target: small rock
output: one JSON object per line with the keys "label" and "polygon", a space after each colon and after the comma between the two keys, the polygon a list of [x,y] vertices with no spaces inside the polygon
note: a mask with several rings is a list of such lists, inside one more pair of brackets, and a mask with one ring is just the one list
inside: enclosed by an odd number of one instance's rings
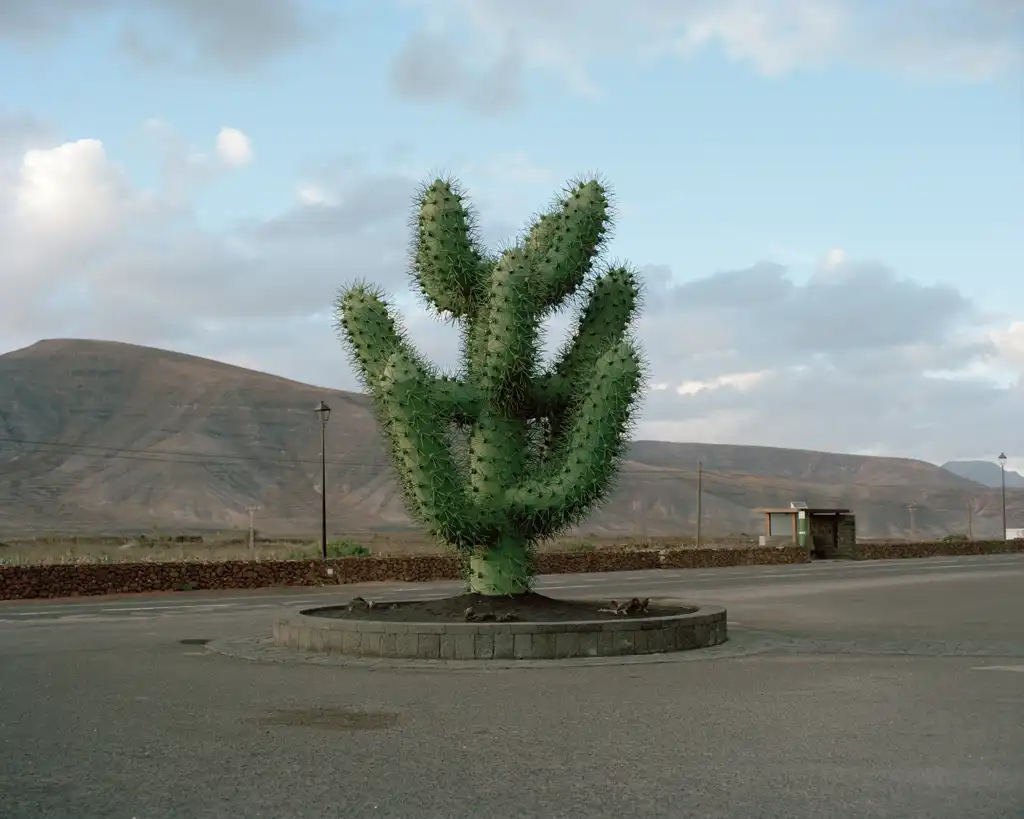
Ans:
{"label": "small rock", "polygon": [[348,605],[348,609],[351,611],[362,610],[366,610],[370,608],[370,606],[364,598],[358,596],[353,598]]}
{"label": "small rock", "polygon": [[474,621],[476,617],[474,608],[471,606],[465,609],[464,614],[464,619],[467,621]]}

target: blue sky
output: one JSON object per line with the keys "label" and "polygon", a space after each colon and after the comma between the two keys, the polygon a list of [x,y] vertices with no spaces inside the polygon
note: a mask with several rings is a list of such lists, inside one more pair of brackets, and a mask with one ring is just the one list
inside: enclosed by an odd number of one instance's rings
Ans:
{"label": "blue sky", "polygon": [[[183,349],[334,387],[354,384],[324,316],[334,289],[350,275],[369,274],[401,292],[399,243],[406,213],[380,192],[408,177],[408,197],[431,170],[449,170],[463,178],[483,213],[488,238],[513,232],[570,177],[596,169],[613,185],[620,214],[612,252],[650,270],[657,309],[647,321],[657,385],[644,421],[649,436],[808,446],[932,458],[990,456],[1002,447],[1024,452],[1020,423],[1024,357],[1024,224],[1020,6],[1005,0],[876,3],[847,0],[694,3],[642,0],[635,5],[567,0],[557,9],[536,0],[200,3],[196,0],[63,2],[44,20],[35,4],[14,2],[0,12],[0,126],[10,203],[25,180],[25,152],[74,145],[61,168],[81,159],[82,139],[103,143],[87,171],[57,187],[105,204],[88,229],[39,220],[56,252],[49,259],[26,245],[11,276],[24,304],[0,332],[0,348],[11,349],[41,337],[86,335]],[[787,297],[739,307],[725,293],[696,305],[687,286],[723,285],[726,271],[748,289],[782,277]],[[848,340],[795,339],[785,323],[828,324],[831,310],[851,310]],[[242,162],[217,161],[215,138],[225,126],[245,134],[252,149]],[[296,363],[295,350],[312,326],[331,350]],[[239,305],[225,269],[274,303]],[[812,419],[792,399],[828,376]],[[54,293],[67,291],[84,309],[69,317],[55,307]],[[300,282],[293,307],[283,312],[282,280]],[[324,197],[318,211],[298,195],[316,190]],[[85,191],[109,179],[102,201]],[[435,336],[425,316],[421,320],[424,344]],[[382,202],[352,198],[376,190]],[[110,321],[127,310],[138,320]]]}

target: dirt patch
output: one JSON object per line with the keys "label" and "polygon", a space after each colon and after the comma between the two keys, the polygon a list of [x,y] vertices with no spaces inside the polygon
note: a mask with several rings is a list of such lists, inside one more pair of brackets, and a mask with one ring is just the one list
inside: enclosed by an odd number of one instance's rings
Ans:
{"label": "dirt patch", "polygon": [[440,599],[381,604],[357,598],[349,605],[305,610],[302,614],[337,619],[350,619],[413,623],[428,622],[560,622],[593,621],[623,618],[670,616],[697,611],[693,607],[653,605],[642,599],[597,601],[558,599],[535,593],[502,597],[466,594]]}

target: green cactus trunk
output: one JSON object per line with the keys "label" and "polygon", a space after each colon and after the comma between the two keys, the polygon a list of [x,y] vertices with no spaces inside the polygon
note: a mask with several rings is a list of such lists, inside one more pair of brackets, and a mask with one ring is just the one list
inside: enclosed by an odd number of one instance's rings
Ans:
{"label": "green cactus trunk", "polygon": [[[533,575],[533,546],[578,523],[607,494],[620,462],[643,381],[642,357],[629,332],[639,303],[639,284],[632,270],[618,265],[595,275],[591,272],[611,222],[605,188],[594,179],[572,186],[550,211],[538,218],[524,240],[495,258],[477,247],[472,214],[452,184],[438,179],[422,191],[413,265],[421,293],[438,314],[461,323],[463,331],[462,365],[456,375],[442,375],[411,347],[379,291],[358,283],[340,293],[337,320],[357,369],[374,401],[409,509],[436,539],[457,549],[467,559],[470,590],[485,595],[515,595],[529,591]],[[573,335],[548,369],[540,367],[542,321],[584,287],[585,299]],[[452,431],[466,446],[453,447]]]}
{"label": "green cactus trunk", "polygon": [[511,595],[522,594],[530,591],[532,584],[532,559],[529,546],[525,539],[504,536],[498,544],[471,554],[469,560],[469,587],[472,592],[483,595]]}

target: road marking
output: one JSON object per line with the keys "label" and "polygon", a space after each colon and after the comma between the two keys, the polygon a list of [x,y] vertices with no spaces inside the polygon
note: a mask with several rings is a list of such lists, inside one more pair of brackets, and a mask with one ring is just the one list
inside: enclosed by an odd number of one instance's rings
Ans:
{"label": "road marking", "polygon": [[1007,666],[996,666],[974,667],[970,670],[981,671],[1004,671],[1009,672],[1024,673],[1024,665],[1009,665]]}
{"label": "road marking", "polygon": [[224,603],[187,603],[147,606],[119,606],[108,608],[101,608],[100,611],[105,612],[139,612],[158,611],[172,609],[190,609],[194,610],[207,609],[227,608],[236,606],[238,604],[231,602]]}

